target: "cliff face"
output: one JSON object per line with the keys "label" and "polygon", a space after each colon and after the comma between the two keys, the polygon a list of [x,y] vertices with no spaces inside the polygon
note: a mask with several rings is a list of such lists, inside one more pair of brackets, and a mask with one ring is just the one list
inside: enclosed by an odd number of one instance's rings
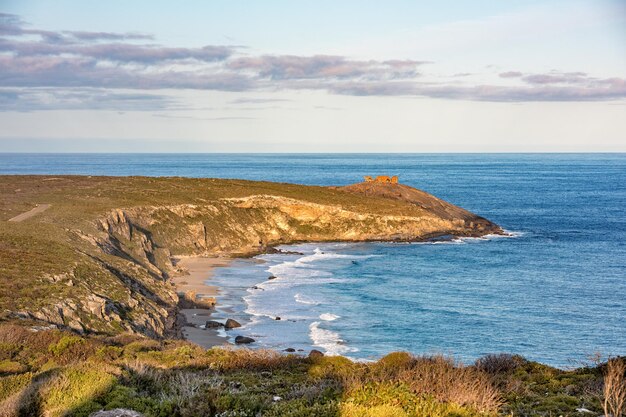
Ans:
{"label": "cliff face", "polygon": [[[28,318],[77,330],[110,333],[129,331],[156,337],[171,335],[178,298],[167,278],[176,270],[171,261],[172,255],[226,255],[259,253],[271,245],[302,241],[418,240],[434,236],[450,235],[475,236],[502,232],[498,226],[482,218],[413,188],[399,185],[364,183],[335,190],[287,185],[283,187],[296,187],[297,193],[307,192],[305,199],[293,191],[281,193],[282,187],[275,185],[279,192],[267,193],[267,184],[255,188],[243,195],[193,199],[193,204],[167,199],[160,205],[155,197],[147,204],[105,209],[93,217],[87,216],[79,227],[64,227],[65,232],[57,236],[64,246],[66,262],[59,267],[61,273],[47,274],[43,282],[43,289],[53,289],[46,298],[35,303],[23,296],[6,317]],[[49,224],[59,223],[61,218],[51,218]],[[320,194],[318,199],[308,191]]]}

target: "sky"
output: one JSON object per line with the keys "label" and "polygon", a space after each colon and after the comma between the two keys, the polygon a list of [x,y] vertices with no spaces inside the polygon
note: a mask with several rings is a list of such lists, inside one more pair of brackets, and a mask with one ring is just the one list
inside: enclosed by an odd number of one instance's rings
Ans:
{"label": "sky", "polygon": [[0,152],[626,152],[626,0],[388,1],[345,0],[185,1],[0,0]]}

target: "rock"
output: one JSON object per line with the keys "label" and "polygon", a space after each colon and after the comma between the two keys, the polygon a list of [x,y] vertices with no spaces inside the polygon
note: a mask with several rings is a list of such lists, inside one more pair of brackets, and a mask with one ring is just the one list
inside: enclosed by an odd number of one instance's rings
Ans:
{"label": "rock", "polygon": [[255,339],[249,337],[241,336],[236,336],[235,341],[236,344],[247,344],[255,342]]}
{"label": "rock", "polygon": [[208,320],[210,321],[206,321],[205,326],[206,329],[210,329],[222,327],[224,326],[224,324],[214,320]]}
{"label": "rock", "polygon": [[273,275],[272,275],[268,277],[268,280],[272,280],[277,279],[277,277]]}
{"label": "rock", "polygon": [[281,320],[281,317],[277,316],[276,315],[275,320]]}
{"label": "rock", "polygon": [[109,410],[105,411],[104,410],[92,413],[89,417],[143,417],[143,414],[137,412],[132,410],[118,408],[118,409]]}
{"label": "rock", "polygon": [[228,318],[223,326],[227,329],[231,329],[241,327],[241,324],[235,320]]}
{"label": "rock", "polygon": [[296,351],[294,348],[287,348],[283,350],[286,352],[292,353]]}
{"label": "rock", "polygon": [[321,351],[314,349],[310,351],[308,357],[311,359],[317,359],[323,357],[324,357],[324,355]]}

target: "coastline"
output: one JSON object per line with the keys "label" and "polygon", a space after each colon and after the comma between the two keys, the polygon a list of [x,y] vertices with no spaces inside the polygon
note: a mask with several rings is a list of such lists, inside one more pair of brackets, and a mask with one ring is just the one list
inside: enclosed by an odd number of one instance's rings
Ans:
{"label": "coastline", "polygon": [[204,328],[206,321],[215,318],[215,309],[216,297],[219,293],[219,287],[205,284],[211,277],[215,268],[227,266],[232,262],[232,258],[218,257],[179,256],[172,259],[173,263],[181,272],[170,278],[181,300],[179,312],[183,319],[181,326],[181,332],[184,339],[206,348],[228,344],[228,337],[223,334],[221,330]]}

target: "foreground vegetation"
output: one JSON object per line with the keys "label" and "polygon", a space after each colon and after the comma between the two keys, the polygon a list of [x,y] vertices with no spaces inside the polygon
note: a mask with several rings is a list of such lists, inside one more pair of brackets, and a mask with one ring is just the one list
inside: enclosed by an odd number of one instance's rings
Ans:
{"label": "foreground vegetation", "polygon": [[122,408],[135,410],[149,416],[448,416],[462,417],[507,415],[520,416],[569,416],[598,415],[602,414],[603,365],[564,371],[511,355],[493,355],[485,357],[470,366],[464,366],[442,356],[416,357],[403,352],[390,354],[374,363],[354,363],[342,357],[305,357],[274,352],[216,348],[205,350],[184,341],[172,340],[158,341],[134,335],[120,335],[112,337],[84,337],[54,329],[34,330],[19,325],[0,325],[0,412],[1,416],[88,416],[95,411]]}

